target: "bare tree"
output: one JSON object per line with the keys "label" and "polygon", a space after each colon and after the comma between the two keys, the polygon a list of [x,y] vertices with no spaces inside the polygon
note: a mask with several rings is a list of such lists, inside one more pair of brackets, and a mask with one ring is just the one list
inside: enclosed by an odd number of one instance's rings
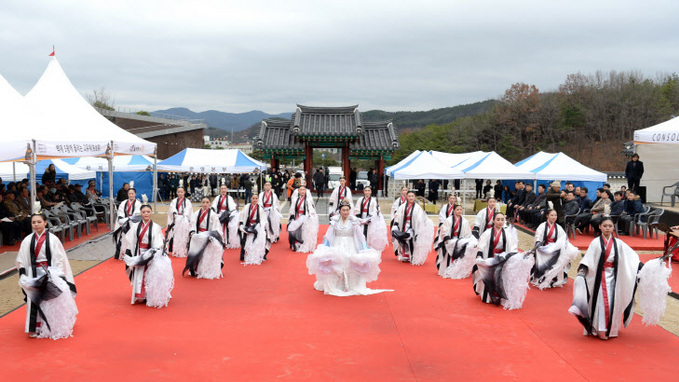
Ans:
{"label": "bare tree", "polygon": [[86,95],[86,98],[91,105],[96,108],[114,111],[114,101],[110,93],[104,87],[100,87],[102,88],[93,90],[92,94]]}

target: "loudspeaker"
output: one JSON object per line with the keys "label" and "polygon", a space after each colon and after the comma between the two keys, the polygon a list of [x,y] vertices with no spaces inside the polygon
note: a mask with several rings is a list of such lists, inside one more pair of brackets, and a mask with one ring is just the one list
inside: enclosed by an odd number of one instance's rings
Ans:
{"label": "loudspeaker", "polygon": [[638,189],[638,194],[640,198],[640,201],[645,204],[646,203],[647,187],[645,186],[639,186]]}

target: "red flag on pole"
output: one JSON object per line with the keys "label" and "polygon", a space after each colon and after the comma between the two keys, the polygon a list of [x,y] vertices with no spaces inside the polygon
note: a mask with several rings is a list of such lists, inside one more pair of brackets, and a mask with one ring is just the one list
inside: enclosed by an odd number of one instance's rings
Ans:
{"label": "red flag on pole", "polygon": [[53,44],[53,50],[51,54],[48,55],[50,56],[55,56],[55,49]]}

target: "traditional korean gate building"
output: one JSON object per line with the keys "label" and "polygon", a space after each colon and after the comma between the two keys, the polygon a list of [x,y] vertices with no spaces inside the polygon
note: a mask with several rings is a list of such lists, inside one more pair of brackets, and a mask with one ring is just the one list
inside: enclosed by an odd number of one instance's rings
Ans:
{"label": "traditional korean gate building", "polygon": [[393,153],[400,145],[391,121],[373,122],[363,122],[357,105],[344,107],[313,107],[297,105],[296,111],[291,120],[282,120],[266,119],[262,121],[259,134],[255,139],[255,150],[261,151],[265,159],[270,160],[271,166],[278,168],[280,159],[304,159],[304,168],[307,179],[311,180],[313,164],[313,148],[342,148],[342,164],[344,174],[348,180],[351,169],[351,160],[360,159],[375,160],[375,169],[380,176],[378,189],[383,189],[384,160],[390,160]]}

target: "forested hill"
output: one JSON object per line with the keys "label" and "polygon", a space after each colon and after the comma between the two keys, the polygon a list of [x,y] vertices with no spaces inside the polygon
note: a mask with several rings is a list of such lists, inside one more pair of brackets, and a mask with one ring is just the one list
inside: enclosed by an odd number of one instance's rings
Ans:
{"label": "forested hill", "polygon": [[433,124],[445,124],[450,123],[459,118],[472,116],[484,113],[493,108],[499,102],[496,100],[486,100],[486,101],[425,111],[416,111],[412,112],[408,111],[388,112],[380,110],[373,110],[361,112],[361,116],[362,120],[372,122],[388,120],[392,120],[396,129],[400,132],[406,130],[411,130],[418,129]]}

